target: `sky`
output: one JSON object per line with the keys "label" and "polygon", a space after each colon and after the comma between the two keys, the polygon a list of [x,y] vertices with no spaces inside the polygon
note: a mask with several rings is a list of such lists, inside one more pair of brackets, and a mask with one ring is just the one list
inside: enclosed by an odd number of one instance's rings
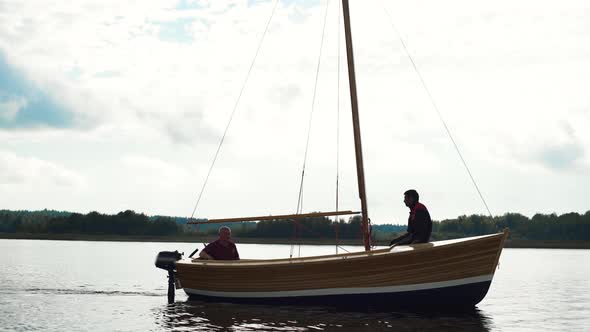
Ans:
{"label": "sky", "polygon": [[[302,212],[335,211],[338,173],[338,209],[360,211],[357,185],[343,29],[338,1],[279,1],[263,39],[262,35],[276,1],[116,1],[112,0],[46,1],[0,0],[0,209],[51,209],[78,212],[116,213],[128,209],[152,215],[190,216],[242,87],[243,92],[194,217],[216,218],[295,213],[305,158]],[[469,1],[368,1],[352,0],[350,5],[369,215],[373,223],[406,223],[407,209],[402,203],[404,190],[416,189],[435,220],[487,212],[402,45],[403,40],[493,215],[580,212],[590,211],[590,5],[587,1],[497,1],[485,3]],[[249,75],[247,75],[260,41],[261,47]]]}

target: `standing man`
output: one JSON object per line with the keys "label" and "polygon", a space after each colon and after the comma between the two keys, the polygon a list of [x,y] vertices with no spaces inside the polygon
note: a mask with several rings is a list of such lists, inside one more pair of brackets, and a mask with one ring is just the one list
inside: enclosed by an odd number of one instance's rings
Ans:
{"label": "standing man", "polygon": [[219,238],[215,241],[210,243],[200,252],[199,256],[201,259],[216,260],[239,260],[239,256],[236,245],[230,240],[231,234],[231,230],[228,226],[223,226],[219,228]]}
{"label": "standing man", "polygon": [[408,225],[406,233],[394,239],[390,242],[390,246],[395,244],[400,245],[418,243],[425,243],[429,242],[432,230],[432,221],[429,213],[426,207],[419,202],[419,195],[417,191],[413,189],[405,191],[404,196],[404,203],[410,210],[408,221]]}

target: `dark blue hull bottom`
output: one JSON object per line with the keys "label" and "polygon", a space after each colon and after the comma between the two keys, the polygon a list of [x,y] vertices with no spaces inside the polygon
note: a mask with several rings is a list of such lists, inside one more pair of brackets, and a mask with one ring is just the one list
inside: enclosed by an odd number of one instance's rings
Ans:
{"label": "dark blue hull bottom", "polygon": [[236,298],[194,295],[189,294],[190,300],[201,300],[219,302],[290,305],[325,305],[348,308],[369,309],[399,308],[434,309],[438,310],[456,308],[472,308],[484,298],[492,281],[486,281],[456,286],[411,291],[387,293],[363,294],[333,295],[313,296],[270,298]]}

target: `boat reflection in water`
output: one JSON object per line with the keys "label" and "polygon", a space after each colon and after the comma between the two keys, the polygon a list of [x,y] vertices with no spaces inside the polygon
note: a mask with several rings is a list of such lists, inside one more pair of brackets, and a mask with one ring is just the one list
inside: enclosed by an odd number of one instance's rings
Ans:
{"label": "boat reflection in water", "polygon": [[187,300],[187,301],[161,307],[153,311],[156,324],[165,330],[218,331],[255,331],[268,330],[291,331],[337,330],[342,331],[373,331],[390,329],[400,331],[448,330],[459,331],[489,331],[493,326],[492,320],[481,311],[476,308],[468,311],[454,312],[411,312],[347,311],[340,308],[329,306],[280,306],[258,305],[242,305],[238,304]]}

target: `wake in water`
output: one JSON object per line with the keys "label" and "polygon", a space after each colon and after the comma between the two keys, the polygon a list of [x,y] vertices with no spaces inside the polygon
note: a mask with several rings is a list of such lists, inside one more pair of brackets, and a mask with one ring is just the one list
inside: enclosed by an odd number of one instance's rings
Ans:
{"label": "wake in water", "polygon": [[164,297],[166,296],[166,292],[159,293],[146,291],[117,291],[103,290],[81,289],[74,289],[52,288],[27,288],[23,289],[13,289],[3,290],[0,292],[7,294],[13,294],[25,292],[29,293],[38,294],[45,294],[52,295],[50,294],[63,295],[96,295],[119,296],[150,296]]}

